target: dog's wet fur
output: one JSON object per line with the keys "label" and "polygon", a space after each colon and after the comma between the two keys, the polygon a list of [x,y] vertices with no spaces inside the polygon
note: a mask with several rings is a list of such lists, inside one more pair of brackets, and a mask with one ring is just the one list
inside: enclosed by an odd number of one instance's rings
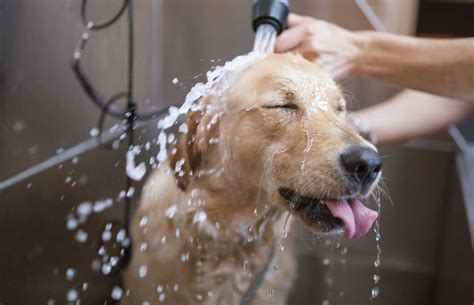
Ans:
{"label": "dog's wet fur", "polygon": [[[231,85],[222,96],[208,96],[200,100],[201,108],[188,114],[186,121],[189,132],[180,136],[174,148],[170,149],[168,163],[160,165],[149,178],[143,190],[140,204],[130,228],[134,244],[131,262],[124,276],[126,294],[122,300],[123,304],[187,304],[238,304],[255,276],[263,266],[272,247],[281,244],[282,232],[288,212],[300,219],[316,233],[341,233],[343,224],[338,218],[334,218],[324,204],[324,200],[367,196],[377,183],[380,175],[365,185],[350,178],[341,165],[341,154],[354,147],[375,148],[345,125],[346,105],[340,90],[326,72],[296,54],[272,54],[237,73],[231,80]],[[289,241],[284,252],[279,250],[270,266],[278,266],[278,272],[269,271],[252,304],[284,304],[296,274],[295,261]],[[138,269],[147,265],[147,274],[141,279]],[[177,209],[174,215],[164,213],[175,204]],[[196,218],[197,211],[202,212],[206,217]],[[139,226],[144,216],[148,224]]]}

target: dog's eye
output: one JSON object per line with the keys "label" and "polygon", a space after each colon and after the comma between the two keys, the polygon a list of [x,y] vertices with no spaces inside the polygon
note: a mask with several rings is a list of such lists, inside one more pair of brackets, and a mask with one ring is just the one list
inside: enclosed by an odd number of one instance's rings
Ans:
{"label": "dog's eye", "polygon": [[263,106],[263,108],[270,109],[283,109],[285,110],[294,112],[298,110],[299,108],[296,104],[290,103],[285,103],[287,104],[268,105]]}
{"label": "dog's eye", "polygon": [[336,108],[336,112],[344,112],[346,109],[344,105],[337,105]]}

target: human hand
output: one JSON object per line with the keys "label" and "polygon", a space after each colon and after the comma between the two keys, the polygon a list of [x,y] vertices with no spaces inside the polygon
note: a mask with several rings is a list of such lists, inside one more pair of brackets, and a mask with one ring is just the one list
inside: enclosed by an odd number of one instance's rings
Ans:
{"label": "human hand", "polygon": [[275,48],[276,52],[281,52],[290,51],[298,53],[310,61],[315,62],[322,66],[334,79],[339,80],[351,74],[354,70],[355,62],[360,51],[360,42],[357,34],[330,23],[310,17],[303,16],[291,13],[288,17],[288,29],[281,33],[277,38]]}

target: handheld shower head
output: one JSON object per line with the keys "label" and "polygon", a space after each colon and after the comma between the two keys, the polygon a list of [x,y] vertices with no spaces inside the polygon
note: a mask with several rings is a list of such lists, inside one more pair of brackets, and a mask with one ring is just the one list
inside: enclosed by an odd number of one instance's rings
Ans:
{"label": "handheld shower head", "polygon": [[254,0],[253,7],[253,19],[252,24],[254,31],[257,31],[258,27],[264,24],[268,24],[274,27],[277,33],[280,34],[284,28],[289,11],[289,0]]}

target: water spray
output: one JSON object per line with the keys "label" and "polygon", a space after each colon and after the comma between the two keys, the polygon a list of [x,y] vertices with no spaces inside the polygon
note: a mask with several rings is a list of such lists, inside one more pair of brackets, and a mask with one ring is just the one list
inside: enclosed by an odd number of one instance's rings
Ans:
{"label": "water spray", "polygon": [[253,4],[252,13],[252,25],[255,32],[256,33],[253,51],[259,52],[270,53],[274,52],[276,36],[282,32],[285,26],[289,11],[289,0],[255,0]]}

